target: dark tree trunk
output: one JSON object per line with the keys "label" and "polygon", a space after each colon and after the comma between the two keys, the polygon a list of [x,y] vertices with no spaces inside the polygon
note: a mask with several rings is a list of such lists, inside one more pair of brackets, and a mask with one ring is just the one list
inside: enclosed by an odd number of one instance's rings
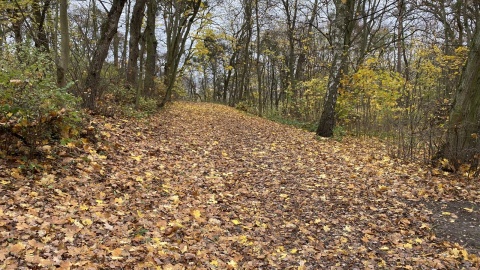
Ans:
{"label": "dark tree trunk", "polygon": [[157,10],[157,5],[156,0],[149,0],[148,5],[147,16],[147,20],[145,32],[146,52],[145,68],[144,91],[145,96],[151,96],[154,94],[155,86],[154,80],[155,76],[155,70],[157,42],[155,35],[156,14]]}
{"label": "dark tree trunk", "polygon": [[201,7],[202,0],[183,1],[179,0],[170,0],[164,8],[164,17],[166,30],[167,48],[167,52],[165,66],[165,71],[164,84],[166,88],[166,93],[158,107],[163,107],[168,102],[170,102],[180,63],[181,58],[185,50],[185,45],[192,25]]}
{"label": "dark tree trunk", "polygon": [[336,15],[333,23],[331,35],[331,44],[334,51],[333,54],[334,55],[329,74],[327,89],[323,110],[316,133],[318,136],[327,137],[333,136],[333,132],[336,122],[336,114],[335,110],[337,101],[338,91],[341,86],[341,81],[342,77],[347,70],[349,53],[351,44],[351,37],[353,30],[354,22],[353,18],[355,6],[355,0],[335,0],[336,11]]}
{"label": "dark tree trunk", "polygon": [[141,36],[141,30],[144,13],[147,0],[137,0],[135,3],[132,14],[130,25],[129,55],[128,60],[126,75],[127,86],[131,87],[135,87],[137,85],[136,82],[138,75],[138,67],[139,47],[139,43]]}
{"label": "dark tree trunk", "polygon": [[117,32],[118,24],[123,8],[127,0],[114,0],[109,11],[106,19],[101,27],[101,35],[95,50],[89,67],[85,84],[85,91],[82,97],[84,107],[94,111],[96,107],[96,100],[100,95],[100,87],[99,87],[101,71],[105,60],[107,56],[111,41]]}
{"label": "dark tree trunk", "polygon": [[40,6],[41,3],[36,1],[33,2],[33,19],[36,29],[33,31],[36,31],[33,36],[35,43],[35,47],[47,52],[49,51],[49,45],[47,36],[45,30],[45,21],[46,15],[50,5],[50,0],[48,0],[43,3],[43,6]]}
{"label": "dark tree trunk", "polygon": [[447,135],[446,142],[438,156],[449,160],[451,165],[456,167],[461,164],[470,163],[478,164],[480,149],[480,55],[480,22],[477,22],[477,30],[472,41],[468,59],[463,71],[452,109],[447,127]]}
{"label": "dark tree trunk", "polygon": [[60,0],[60,15],[61,49],[61,59],[59,64],[57,68],[57,82],[59,86],[64,87],[66,86],[66,73],[68,68],[70,51],[69,42],[70,42],[69,35],[68,13],[68,4],[67,0]]}

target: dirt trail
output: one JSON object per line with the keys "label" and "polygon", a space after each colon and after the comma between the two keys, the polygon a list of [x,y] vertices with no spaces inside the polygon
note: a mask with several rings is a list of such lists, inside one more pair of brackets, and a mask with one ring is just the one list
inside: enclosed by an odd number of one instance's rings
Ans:
{"label": "dirt trail", "polygon": [[[437,210],[427,202],[459,200],[472,201],[479,199],[479,189],[469,180],[433,176],[424,168],[390,159],[379,142],[348,139],[341,141],[316,139],[313,134],[248,115],[221,105],[186,103],[175,103],[157,115],[145,121],[99,118],[94,121],[105,142],[78,146],[84,155],[67,157],[40,177],[13,179],[0,190],[2,201],[0,216],[1,235],[0,260],[5,266],[28,267],[39,265],[87,268],[153,268],[160,265],[165,269],[332,269],[397,268],[415,269],[479,267],[478,249],[468,249],[435,236]],[[478,208],[472,206],[472,214],[478,214]]]}

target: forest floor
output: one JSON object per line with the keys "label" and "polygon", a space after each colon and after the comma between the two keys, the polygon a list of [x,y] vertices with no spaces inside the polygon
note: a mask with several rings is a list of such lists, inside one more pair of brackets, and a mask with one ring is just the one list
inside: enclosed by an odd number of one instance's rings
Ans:
{"label": "forest floor", "polygon": [[33,269],[37,268],[82,269],[114,268],[121,269],[359,269],[478,269],[480,265],[480,184],[478,179],[469,179],[432,170],[427,167],[390,158],[381,142],[346,137],[341,142],[331,139],[318,139],[311,133],[249,115],[221,105],[177,102],[148,119],[140,120],[94,117],[90,129],[98,129],[98,139],[72,142],[64,146],[44,147],[44,158],[35,162],[9,157],[0,160],[0,269]]}

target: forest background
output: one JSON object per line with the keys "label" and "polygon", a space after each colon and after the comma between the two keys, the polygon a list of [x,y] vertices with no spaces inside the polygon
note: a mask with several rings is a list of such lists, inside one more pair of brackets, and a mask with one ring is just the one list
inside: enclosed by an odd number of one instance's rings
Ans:
{"label": "forest background", "polygon": [[238,1],[112,0],[55,1],[9,0],[0,2],[0,89],[0,121],[1,135],[6,141],[2,151],[13,151],[12,146],[24,147],[30,154],[53,138],[67,144],[83,132],[82,123],[87,118],[82,107],[95,114],[144,117],[173,99],[182,99],[223,103],[251,113],[311,130],[324,137],[350,135],[379,137],[387,143],[391,156],[426,161],[437,159],[443,168],[467,173],[477,167],[479,115],[473,104],[480,96],[474,87],[476,67],[467,67],[465,62],[476,63],[476,32],[479,15],[479,4],[472,0],[413,1],[409,0],[333,0],[244,0]]}

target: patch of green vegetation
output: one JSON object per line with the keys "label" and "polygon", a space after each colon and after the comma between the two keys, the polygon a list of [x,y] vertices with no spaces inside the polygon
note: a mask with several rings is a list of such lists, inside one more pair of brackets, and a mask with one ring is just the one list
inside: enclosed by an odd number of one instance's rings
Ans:
{"label": "patch of green vegetation", "polygon": [[317,125],[316,123],[308,122],[303,122],[295,119],[289,118],[276,114],[270,114],[265,116],[265,118],[278,123],[296,127],[310,132],[315,132]]}

